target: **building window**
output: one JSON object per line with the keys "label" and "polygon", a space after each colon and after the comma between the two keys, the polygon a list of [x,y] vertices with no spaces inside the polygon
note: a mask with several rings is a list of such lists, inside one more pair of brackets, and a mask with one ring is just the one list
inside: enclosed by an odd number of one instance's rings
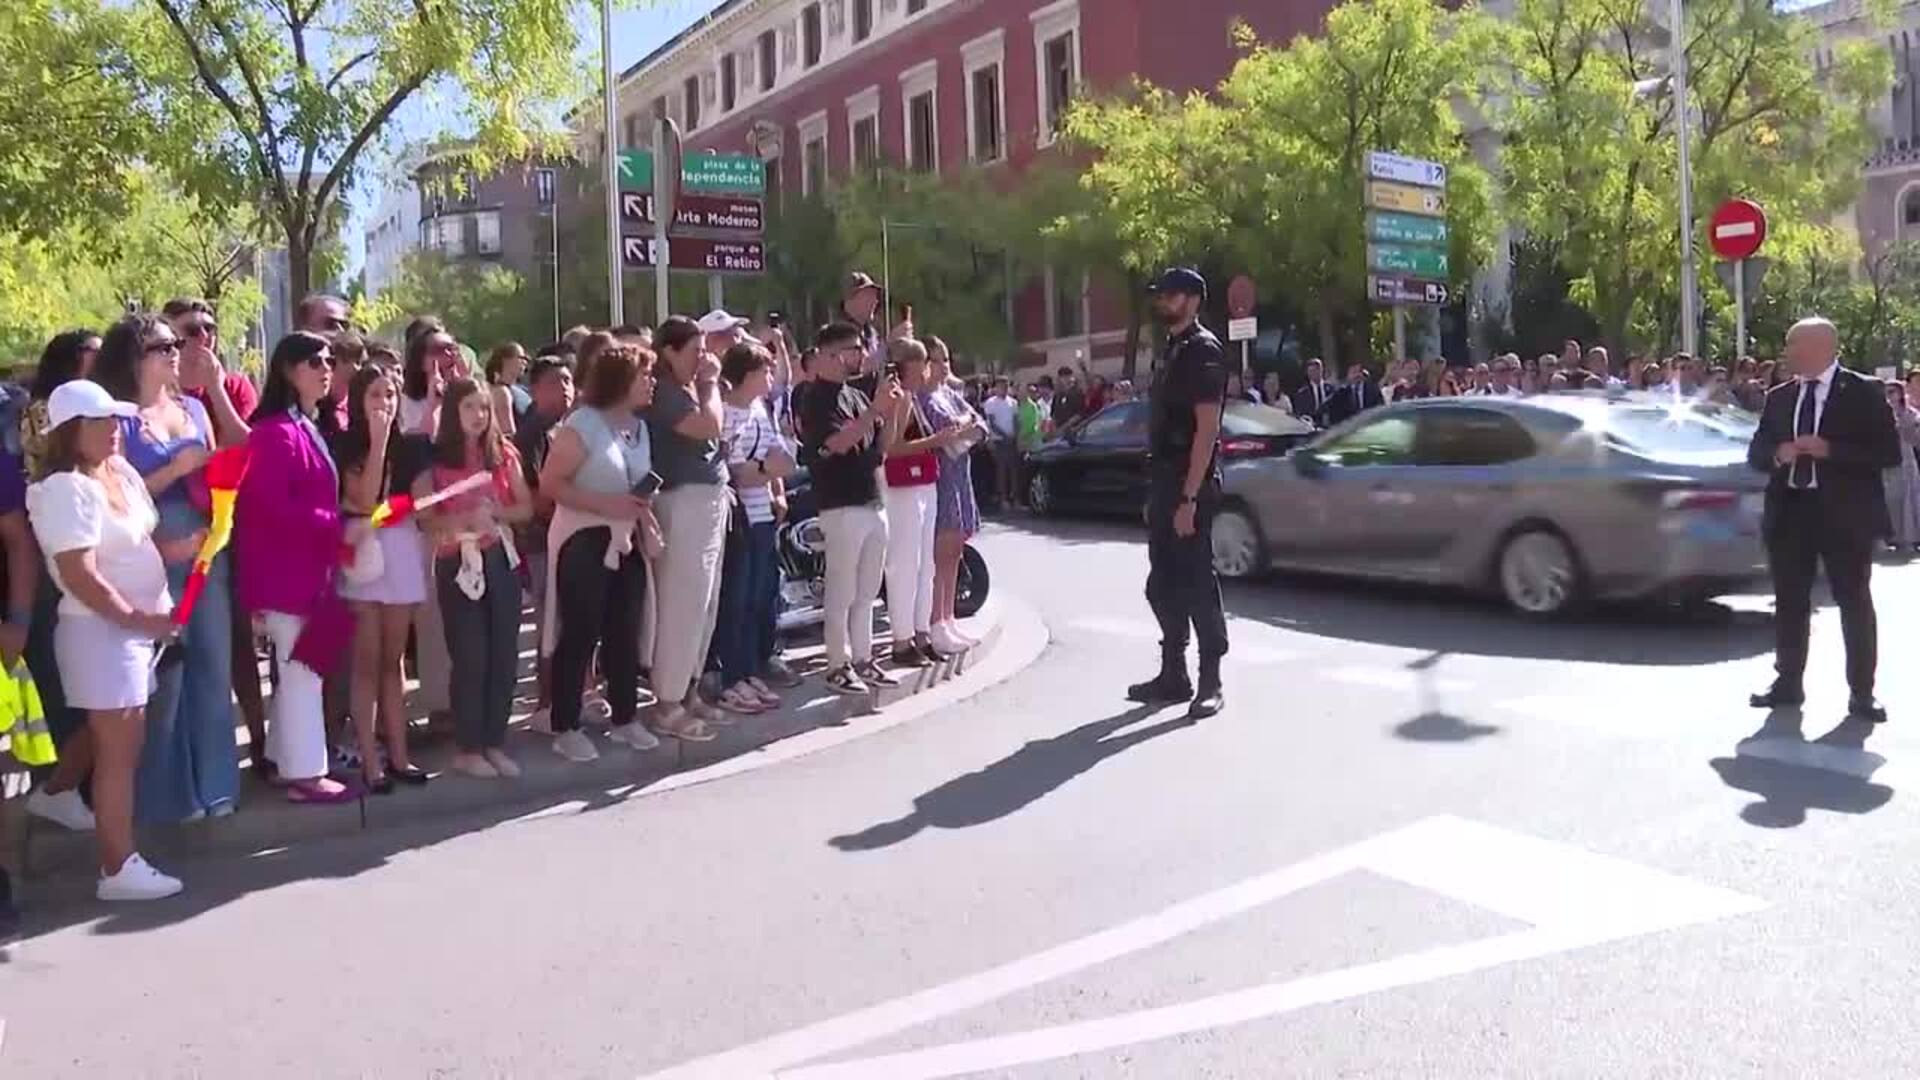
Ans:
{"label": "building window", "polygon": [[466,250],[465,243],[464,216],[449,216],[439,218],[436,224],[437,233],[435,246],[448,257],[459,257],[464,255]]}
{"label": "building window", "polygon": [[1072,101],[1081,78],[1081,64],[1079,52],[1079,15],[1078,0],[1062,0],[1032,13],[1036,54],[1039,128],[1037,141],[1042,147],[1051,144],[1058,135],[1062,119]]}
{"label": "building window", "polygon": [[555,184],[556,174],[553,168],[540,168],[535,171],[535,183],[536,203],[542,206],[552,206],[555,202]]}
{"label": "building window", "polygon": [[906,0],[906,15],[911,16],[916,15],[926,10],[928,2],[928,0]]}
{"label": "building window", "polygon": [[501,250],[501,226],[500,213],[496,211],[483,211],[474,215],[476,238],[474,250],[479,254],[484,255],[498,254]]}
{"label": "building window", "polygon": [[818,64],[822,57],[822,15],[820,3],[813,3],[803,9],[801,18],[803,63],[805,67],[810,68]]}
{"label": "building window", "polygon": [[759,87],[762,92],[770,91],[774,88],[777,74],[777,42],[776,33],[771,29],[759,35],[758,44]]}
{"label": "building window", "polygon": [[1085,322],[1082,316],[1086,293],[1085,276],[1059,272],[1049,265],[1046,272],[1048,329],[1050,337],[1056,339],[1072,337],[1085,333]]}
{"label": "building window", "polygon": [[690,131],[700,126],[700,89],[698,76],[691,76],[684,80],[683,87],[684,108],[685,112],[683,119],[685,129]]}
{"label": "building window", "polygon": [[802,147],[801,182],[803,196],[814,196],[824,193],[828,179],[828,146],[827,117],[825,111],[808,116],[798,125],[800,142]]}
{"label": "building window", "polygon": [[901,76],[903,111],[903,141],[907,166],[915,171],[935,172],[939,169],[937,115],[937,61],[930,60],[910,69]]}
{"label": "building window", "polygon": [[1004,62],[1004,32],[997,30],[991,34],[966,44],[961,48],[967,75],[966,91],[968,152],[971,159],[979,164],[1002,160],[1005,154],[1005,114],[1003,80]]}
{"label": "building window", "polygon": [[730,51],[720,59],[720,104],[722,113],[730,112],[735,108],[737,99],[736,58]]}
{"label": "building window", "polygon": [[853,121],[851,132],[851,144],[852,164],[858,170],[866,170],[876,166],[880,158],[877,116],[869,115]]}
{"label": "building window", "polygon": [[873,0],[852,0],[853,39],[856,43],[865,41],[872,35],[874,24]]}

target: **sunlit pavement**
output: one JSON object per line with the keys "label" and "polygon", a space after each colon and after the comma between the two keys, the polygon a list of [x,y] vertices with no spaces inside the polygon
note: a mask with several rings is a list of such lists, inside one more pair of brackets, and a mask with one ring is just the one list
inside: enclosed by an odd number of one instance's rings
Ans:
{"label": "sunlit pavement", "polygon": [[1156,634],[1139,590],[1145,550],[1125,525],[1013,522],[983,538],[996,589],[1038,607],[1054,639],[1037,665],[979,698],[796,761],[657,797],[523,821],[479,821],[294,847],[263,859],[188,864],[189,899],[75,924],[12,945],[0,967],[0,1076],[64,1076],[909,1077],[1912,1076],[1920,1045],[1910,1014],[1920,967],[1914,764],[1920,761],[1920,667],[1906,658],[1920,604],[1920,566],[1877,571],[1888,726],[1870,731],[1844,725],[1838,618],[1819,610],[1805,716],[1765,716],[1744,706],[1771,670],[1766,598],[1740,596],[1705,614],[1626,610],[1559,625],[1523,622],[1471,597],[1295,578],[1230,589],[1229,710],[1205,723],[1127,709],[1120,689],[1152,667]]}

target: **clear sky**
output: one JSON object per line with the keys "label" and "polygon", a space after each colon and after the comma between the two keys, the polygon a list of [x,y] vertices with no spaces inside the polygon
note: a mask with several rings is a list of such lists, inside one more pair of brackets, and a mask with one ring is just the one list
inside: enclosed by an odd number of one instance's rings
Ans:
{"label": "clear sky", "polygon": [[[614,0],[613,50],[617,72],[626,69],[717,6],[722,0]],[[361,184],[351,199],[353,213],[345,237],[349,251],[348,277],[357,273],[363,258],[361,229],[384,191],[388,162],[383,158],[370,159]],[[582,67],[597,71],[600,57],[600,7],[597,0],[577,0],[575,22],[580,34]],[[395,146],[447,133],[444,126],[417,105],[403,111],[398,120],[400,136],[394,140]]]}

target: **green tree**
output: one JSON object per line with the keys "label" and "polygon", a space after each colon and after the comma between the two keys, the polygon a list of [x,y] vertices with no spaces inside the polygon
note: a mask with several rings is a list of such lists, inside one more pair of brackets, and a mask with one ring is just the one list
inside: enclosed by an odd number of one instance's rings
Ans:
{"label": "green tree", "polygon": [[[1666,89],[1668,33],[1637,0],[1518,0],[1496,54],[1510,59],[1495,121],[1504,132],[1508,214],[1519,226],[1556,244],[1562,265],[1573,275],[1573,294],[1593,312],[1605,341],[1619,348],[1673,340],[1678,310],[1676,103]],[[1889,86],[1889,58],[1871,39],[1835,48],[1833,68],[1817,72],[1811,62],[1819,32],[1807,21],[1747,0],[1695,0],[1687,6],[1684,40],[1695,120],[1693,136],[1694,206],[1706,209],[1735,194],[1756,199],[1775,220],[1824,221],[1847,204],[1857,184],[1857,165],[1874,142],[1867,111]],[[1697,248],[1701,223],[1687,223]]]}
{"label": "green tree", "polygon": [[452,259],[437,251],[418,251],[407,256],[394,283],[380,296],[373,314],[377,323],[399,329],[410,316],[429,313],[440,316],[456,336],[483,356],[494,346],[515,340],[531,348],[548,340],[551,333],[551,298],[546,290],[532,285],[512,270],[497,265]]}
{"label": "green tree", "polygon": [[213,205],[258,205],[285,237],[293,293],[307,291],[315,278],[315,260],[340,200],[357,178],[366,150],[381,141],[402,105],[434,94],[437,108],[474,132],[466,157],[476,172],[560,143],[550,124],[550,104],[581,89],[571,5],[550,0],[142,0],[138,12],[144,20],[124,52],[150,96],[169,118],[166,163],[190,191]]}

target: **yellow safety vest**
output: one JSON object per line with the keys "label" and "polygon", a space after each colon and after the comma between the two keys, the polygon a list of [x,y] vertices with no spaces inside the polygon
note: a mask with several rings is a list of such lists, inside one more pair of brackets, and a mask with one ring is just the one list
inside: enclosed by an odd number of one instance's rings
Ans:
{"label": "yellow safety vest", "polygon": [[37,688],[23,665],[18,665],[12,671],[0,672],[0,735],[8,736],[12,752],[17,759],[29,767],[51,765],[58,759]]}

